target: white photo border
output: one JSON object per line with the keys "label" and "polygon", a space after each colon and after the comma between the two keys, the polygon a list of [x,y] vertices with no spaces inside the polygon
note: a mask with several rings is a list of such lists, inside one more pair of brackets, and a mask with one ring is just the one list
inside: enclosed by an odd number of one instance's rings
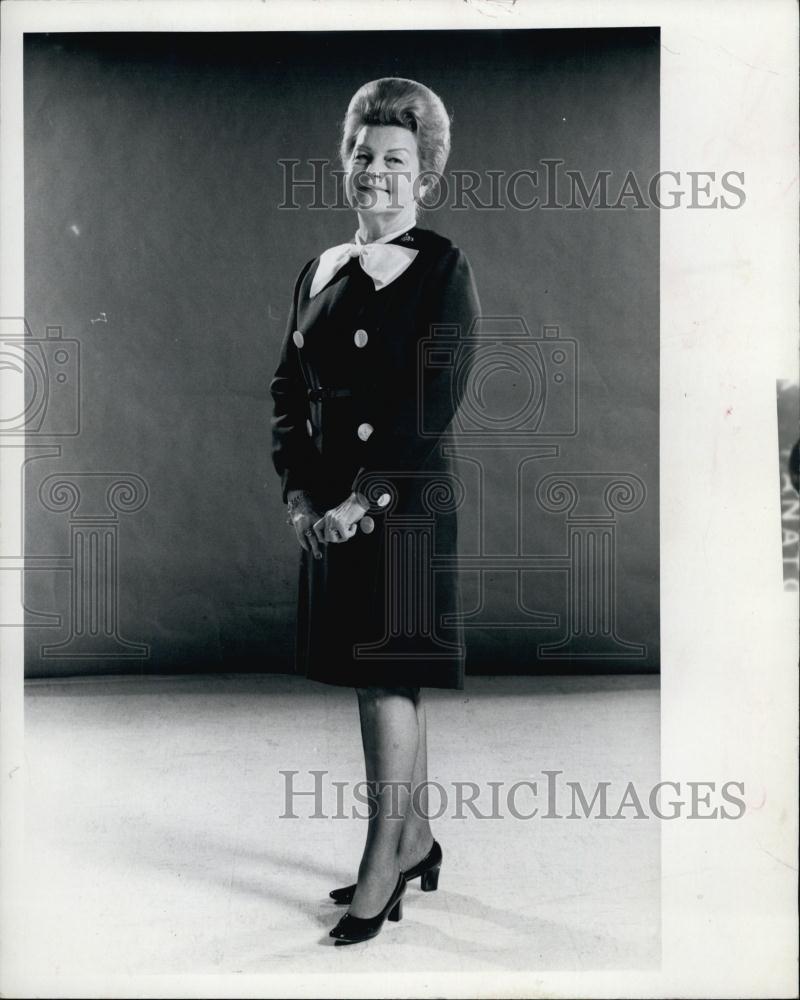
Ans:
{"label": "white photo border", "polygon": [[[109,976],[44,981],[27,965],[16,914],[24,903],[18,878],[24,841],[23,630],[0,629],[0,794],[3,842],[0,911],[2,993],[8,995],[148,997],[378,996],[755,997],[797,995],[798,594],[783,589],[775,381],[797,378],[798,350],[798,12],[791,0],[618,2],[403,0],[391,3],[290,0],[160,0],[92,2],[8,0],[0,6],[1,166],[0,316],[24,316],[24,242],[22,80],[22,33],[49,31],[210,31],[539,28],[661,26],[661,169],[743,172],[747,203],[735,211],[670,210],[661,213],[660,491],[662,780],[744,781],[746,814],[735,822],[682,819],[662,823],[662,968],[655,971],[405,974],[393,970],[392,978],[347,975]],[[20,448],[2,448],[2,554],[14,552],[21,528]],[[0,573],[2,608],[16,610],[20,598],[17,573]]]}

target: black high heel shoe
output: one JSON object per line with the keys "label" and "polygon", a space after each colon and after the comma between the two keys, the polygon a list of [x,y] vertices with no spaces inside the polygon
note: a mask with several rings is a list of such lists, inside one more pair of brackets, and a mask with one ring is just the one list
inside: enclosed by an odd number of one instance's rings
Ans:
{"label": "black high heel shoe", "polygon": [[[421,876],[421,889],[425,892],[435,891],[438,886],[439,874],[443,857],[441,847],[434,838],[433,846],[427,855],[419,862],[402,874],[407,882]],[[348,886],[332,890],[328,895],[339,905],[345,905],[351,902],[357,885],[353,884]]]}
{"label": "black high heel shoe", "polygon": [[396,885],[385,906],[378,914],[370,918],[358,918],[349,913],[344,914],[335,927],[329,932],[331,937],[336,938],[336,945],[359,943],[375,937],[380,931],[386,919],[398,923],[402,918],[402,897],[406,890],[407,883],[401,871]]}

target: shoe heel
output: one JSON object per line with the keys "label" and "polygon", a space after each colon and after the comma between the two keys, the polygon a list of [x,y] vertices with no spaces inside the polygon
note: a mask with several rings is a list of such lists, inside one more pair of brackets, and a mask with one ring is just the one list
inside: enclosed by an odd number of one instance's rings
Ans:
{"label": "shoe heel", "polygon": [[437,890],[440,872],[440,868],[438,866],[423,873],[421,877],[421,890],[424,892],[431,892]]}
{"label": "shoe heel", "polygon": [[403,913],[402,906],[402,900],[399,899],[388,915],[388,920],[394,922],[399,922],[402,918]]}

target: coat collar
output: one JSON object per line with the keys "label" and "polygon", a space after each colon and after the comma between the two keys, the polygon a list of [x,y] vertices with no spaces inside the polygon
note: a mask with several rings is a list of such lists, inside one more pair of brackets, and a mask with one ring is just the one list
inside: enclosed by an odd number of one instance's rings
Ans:
{"label": "coat collar", "polygon": [[410,226],[406,225],[375,240],[369,241],[362,238],[359,231],[356,231],[354,239],[355,244],[359,246],[366,245],[369,243],[397,243],[401,245],[409,245],[413,243],[413,232],[417,227],[414,225]]}

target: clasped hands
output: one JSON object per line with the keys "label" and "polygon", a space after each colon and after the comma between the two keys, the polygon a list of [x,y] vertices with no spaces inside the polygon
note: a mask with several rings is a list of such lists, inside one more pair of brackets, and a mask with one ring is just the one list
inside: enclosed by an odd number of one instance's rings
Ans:
{"label": "clasped hands", "polygon": [[355,535],[358,530],[358,523],[367,512],[367,508],[358,500],[354,492],[337,506],[320,515],[314,508],[312,500],[308,494],[301,495],[295,505],[291,519],[298,541],[302,548],[312,552],[315,559],[320,559],[322,555],[320,545],[330,543],[338,544],[347,541]]}

